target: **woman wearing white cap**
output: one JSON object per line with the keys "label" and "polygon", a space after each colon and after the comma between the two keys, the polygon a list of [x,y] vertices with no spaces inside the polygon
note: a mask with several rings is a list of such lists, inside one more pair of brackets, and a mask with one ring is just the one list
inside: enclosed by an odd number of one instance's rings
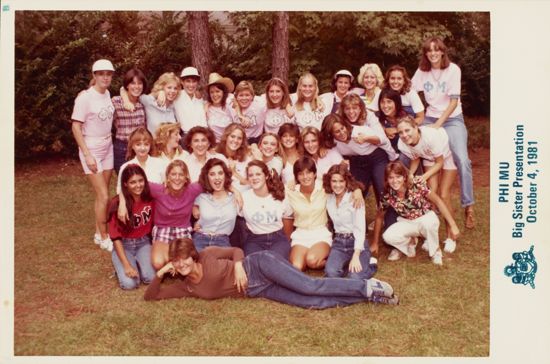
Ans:
{"label": "woman wearing white cap", "polygon": [[341,101],[350,91],[354,79],[350,71],[344,69],[338,71],[335,73],[331,82],[331,86],[332,92],[322,94],[321,97],[327,109],[332,113],[336,112]]}
{"label": "woman wearing white cap", "polygon": [[219,143],[224,131],[232,122],[232,115],[230,107],[230,100],[233,97],[231,93],[234,89],[234,84],[232,80],[226,77],[223,77],[217,73],[211,73],[209,76],[206,95],[207,101],[205,105],[206,117],[208,127],[214,134],[216,142]]}
{"label": "woman wearing white cap", "polygon": [[94,208],[95,212],[95,229],[94,242],[103,249],[111,251],[113,246],[107,232],[107,211],[109,195],[108,187],[114,164],[111,130],[112,126],[114,109],[108,88],[110,87],[114,70],[113,64],[109,60],[101,59],[94,63],[92,67],[93,79],[93,86],[77,95],[71,119],[72,123],[72,131],[79,148],[79,155],[82,166],[95,192]]}

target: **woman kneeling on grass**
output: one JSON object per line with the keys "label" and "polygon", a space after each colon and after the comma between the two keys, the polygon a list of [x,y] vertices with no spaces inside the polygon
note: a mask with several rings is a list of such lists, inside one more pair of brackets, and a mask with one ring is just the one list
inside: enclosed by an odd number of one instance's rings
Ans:
{"label": "woman kneeling on grass", "polygon": [[[169,251],[170,261],[160,269],[145,293],[144,300],[156,300],[172,298],[189,297],[212,299],[228,297],[261,297],[299,307],[321,309],[367,301],[390,304],[398,304],[398,297],[394,295],[392,286],[387,283],[373,278],[367,280],[336,278],[313,278],[297,270],[286,260],[279,255],[269,251],[260,251],[244,257],[243,251],[239,248],[209,247],[198,253],[190,239],[184,238],[171,241]],[[182,275],[182,279],[173,284],[162,286],[161,282],[166,273]]]}
{"label": "woman kneeling on grass", "polygon": [[451,238],[455,241],[460,233],[455,221],[441,198],[435,193],[430,191],[425,180],[420,177],[412,177],[406,167],[400,161],[388,163],[385,172],[385,183],[384,194],[380,202],[381,206],[377,213],[375,222],[373,244],[378,245],[385,210],[391,207],[398,213],[397,222],[388,227],[383,236],[384,241],[395,248],[390,254],[387,260],[398,260],[401,252],[410,257],[414,257],[416,253],[417,237],[425,238],[424,248],[425,246],[434,264],[443,265],[441,250],[439,246],[439,219],[432,207],[432,203],[437,207],[449,226]]}
{"label": "woman kneeling on grass", "polygon": [[[121,173],[121,195],[114,197],[111,203],[108,227],[110,236],[115,245],[112,254],[112,260],[121,289],[136,289],[139,285],[140,281],[146,284],[150,283],[154,277],[155,271],[151,263],[151,232],[153,224],[154,204],[145,172],[138,164],[127,164]],[[123,199],[130,214],[129,222],[123,223],[118,220],[116,215],[119,204],[119,198]]]}

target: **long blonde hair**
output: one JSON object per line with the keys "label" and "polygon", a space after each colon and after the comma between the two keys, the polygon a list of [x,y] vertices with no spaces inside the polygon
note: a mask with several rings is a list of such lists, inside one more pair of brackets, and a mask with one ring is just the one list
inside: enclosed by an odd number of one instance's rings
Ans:
{"label": "long blonde hair", "polygon": [[319,93],[318,82],[315,76],[311,72],[307,72],[303,74],[299,79],[296,92],[298,97],[295,107],[296,107],[296,110],[301,111],[304,109],[303,104],[305,101],[303,94],[302,96],[301,88],[303,81],[307,78],[312,78],[315,88],[314,94],[311,103],[311,107],[312,111],[318,110],[323,111],[325,106],[321,99],[320,100]]}

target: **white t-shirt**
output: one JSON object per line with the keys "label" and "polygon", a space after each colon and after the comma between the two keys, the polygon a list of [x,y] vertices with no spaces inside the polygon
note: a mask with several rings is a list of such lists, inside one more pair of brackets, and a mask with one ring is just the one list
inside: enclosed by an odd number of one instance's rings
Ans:
{"label": "white t-shirt", "polygon": [[[145,166],[142,166],[147,178],[148,182],[161,183],[165,182],[165,173],[168,162],[158,157],[149,156],[145,162]],[[118,174],[117,180],[116,193],[119,194],[121,190],[121,178],[123,170],[130,164],[137,164],[141,166],[136,156],[134,158],[124,163],[121,167]]]}
{"label": "white t-shirt", "polygon": [[82,122],[82,134],[86,137],[101,137],[110,136],[113,121],[114,107],[111,101],[109,90],[107,90],[102,94],[95,90],[95,88],[91,87],[80,94],[76,99],[71,119]]}
{"label": "white t-shirt", "polygon": [[253,234],[263,234],[276,232],[283,228],[283,217],[291,217],[293,212],[286,198],[282,201],[276,200],[270,194],[266,197],[260,197],[256,195],[252,189],[246,191],[242,193],[243,203],[243,207],[239,215],[244,217],[247,226]]}
{"label": "white t-shirt", "polygon": [[[199,178],[203,165],[197,158],[193,153],[191,153],[183,158],[183,160],[186,164],[188,168],[189,173],[191,182],[197,182]],[[225,156],[219,153],[214,153],[206,152],[206,159],[204,163],[212,158],[217,158],[225,162],[226,166],[228,164],[227,159]]]}
{"label": "white t-shirt", "polygon": [[233,122],[232,117],[231,110],[230,112],[231,107],[228,102],[224,110],[222,107],[213,106],[209,106],[206,115],[208,128],[213,132],[217,143],[219,142],[223,133],[228,126]]}
{"label": "white t-shirt", "polygon": [[295,124],[295,117],[288,117],[287,113],[285,109],[277,108],[267,109],[265,116],[265,122],[264,126],[265,132],[271,132],[277,134],[281,126],[285,123]]}
{"label": "white t-shirt", "polygon": [[266,163],[269,169],[274,169],[280,177],[283,167],[283,163],[282,158],[278,156],[274,156],[270,161]]}
{"label": "white t-shirt", "polygon": [[439,118],[447,108],[450,102],[451,98],[458,98],[458,105],[449,117],[454,117],[462,114],[460,97],[461,91],[461,70],[456,64],[452,63],[445,69],[432,69],[429,71],[422,71],[418,68],[412,79],[412,87],[418,92],[424,91],[424,96],[428,105],[426,116],[430,117]]}
{"label": "white t-shirt", "polygon": [[322,179],[323,175],[328,171],[330,167],[336,164],[340,164],[343,160],[343,158],[336,148],[331,148],[328,152],[323,158],[319,158],[316,162],[317,174],[317,179]]}
{"label": "white t-shirt", "polygon": [[[246,157],[244,161],[235,161],[235,169],[238,174],[246,179],[247,178],[246,169],[246,168],[248,164],[252,159],[250,157]],[[246,191],[250,189],[250,185],[246,184],[245,185],[241,184],[239,180],[235,175],[235,173],[233,173],[232,180],[232,186],[241,192],[242,192]]]}
{"label": "white t-shirt", "polygon": [[182,90],[174,102],[174,104],[176,119],[180,122],[182,130],[186,133],[194,126],[200,126],[207,127],[206,118],[204,107],[204,100],[195,97],[191,98],[186,92]]}
{"label": "white t-shirt", "polygon": [[434,128],[425,126],[419,127],[420,133],[420,138],[418,143],[414,146],[406,145],[400,138],[398,141],[398,147],[400,151],[412,160],[420,158],[424,159],[430,165],[434,163],[437,157],[443,156],[444,160],[448,159],[452,160],[452,155],[449,147],[448,136],[444,128]]}
{"label": "white t-shirt", "polygon": [[319,108],[316,110],[312,110],[310,102],[303,102],[303,109],[299,111],[296,109],[296,105],[294,105],[295,111],[295,115],[296,123],[301,131],[304,127],[310,126],[314,127],[319,130],[321,130],[322,123],[324,119],[330,112],[325,106],[322,112]]}
{"label": "white t-shirt", "polygon": [[406,94],[402,95],[401,96],[402,107],[411,107],[414,113],[416,114],[424,111],[424,106],[417,92],[411,88]]}

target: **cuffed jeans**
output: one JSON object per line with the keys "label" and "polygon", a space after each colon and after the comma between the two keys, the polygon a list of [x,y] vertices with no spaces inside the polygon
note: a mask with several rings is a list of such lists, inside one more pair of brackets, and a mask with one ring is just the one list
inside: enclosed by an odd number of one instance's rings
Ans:
{"label": "cuffed jeans", "polygon": [[273,233],[259,234],[255,234],[248,230],[246,234],[247,238],[244,247],[244,252],[246,256],[256,252],[266,250],[275,252],[281,255],[281,257],[288,260],[290,251],[290,243],[287,237],[284,233],[282,229]]}
{"label": "cuffed jeans", "polygon": [[155,270],[152,265],[151,260],[151,240],[149,236],[145,236],[137,239],[131,239],[123,238],[122,243],[126,257],[132,267],[138,271],[138,277],[128,277],[125,273],[124,267],[115,249],[112,252],[112,260],[116,273],[121,288],[128,290],[137,288],[141,282],[148,284],[152,281],[155,276]]}
{"label": "cuffed jeans", "polygon": [[231,247],[229,240],[229,235],[223,234],[210,234],[198,232],[193,233],[193,242],[198,253],[207,247],[212,246],[227,247]]}
{"label": "cuffed jeans", "polygon": [[307,275],[298,270],[278,254],[270,251],[260,251],[247,256],[243,259],[243,266],[247,274],[248,280],[247,297],[261,297],[287,304],[305,308],[321,309],[338,306],[344,306],[363,301],[367,301],[367,284],[365,280],[342,278],[314,278]]}
{"label": "cuffed jeans", "polygon": [[337,232],[334,236],[330,253],[325,266],[325,275],[332,278],[348,276],[348,278],[361,279],[369,279],[377,272],[377,265],[375,264],[370,265],[370,252],[367,240],[365,238],[364,246],[364,250],[360,252],[359,258],[362,268],[362,272],[348,272],[348,266],[354,253],[355,238],[352,233],[346,234],[339,234]]}
{"label": "cuffed jeans", "polygon": [[[444,122],[442,126],[448,134],[449,140],[449,146],[453,156],[453,159],[457,167],[460,182],[461,196],[461,205],[464,207],[474,204],[473,183],[471,163],[468,154],[467,144],[468,138],[468,133],[464,121],[463,115],[461,114],[454,117],[449,117],[446,122]],[[424,124],[432,124],[436,122],[438,118],[430,117],[426,117],[424,120]]]}

